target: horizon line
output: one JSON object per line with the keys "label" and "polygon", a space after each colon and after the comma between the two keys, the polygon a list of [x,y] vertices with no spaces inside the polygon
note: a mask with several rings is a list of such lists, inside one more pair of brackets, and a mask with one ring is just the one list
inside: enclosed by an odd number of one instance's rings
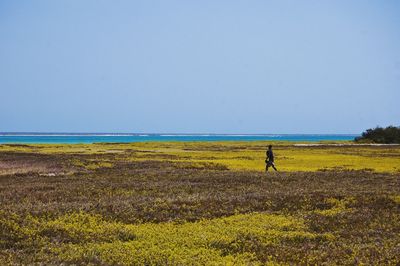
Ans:
{"label": "horizon line", "polygon": [[357,135],[361,135],[361,133],[184,133],[186,132],[176,133],[165,132],[159,133],[151,132],[44,132],[46,131],[41,132],[37,131],[29,132],[30,131],[12,132],[13,131],[8,132],[4,131],[4,132],[0,131],[0,136],[15,135],[64,135],[68,136],[69,135],[117,135],[115,136],[122,135],[128,136],[149,135],[175,135],[173,136],[186,135],[200,136],[203,135],[229,135],[233,136],[237,135],[252,136],[258,135],[262,136],[277,135],[352,135],[356,136]]}

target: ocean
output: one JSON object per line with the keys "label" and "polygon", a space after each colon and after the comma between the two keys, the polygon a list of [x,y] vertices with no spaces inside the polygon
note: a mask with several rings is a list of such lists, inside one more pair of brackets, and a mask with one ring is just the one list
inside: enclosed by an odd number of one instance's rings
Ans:
{"label": "ocean", "polygon": [[345,141],[352,140],[359,135],[345,134],[241,134],[157,134],[126,134],[98,133],[92,134],[70,133],[0,133],[0,144],[6,144],[17,143],[26,144],[33,143],[66,144],[89,143],[102,143],[106,142],[111,143],[148,142],[159,141],[157,142],[168,141],[282,141],[305,142],[334,141]]}

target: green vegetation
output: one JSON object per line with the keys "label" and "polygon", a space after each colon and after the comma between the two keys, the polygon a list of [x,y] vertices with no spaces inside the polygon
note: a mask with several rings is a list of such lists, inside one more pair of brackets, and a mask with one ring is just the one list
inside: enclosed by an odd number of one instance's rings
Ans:
{"label": "green vegetation", "polygon": [[381,143],[385,144],[400,143],[400,127],[390,126],[389,126],[385,128],[379,127],[377,127],[373,129],[369,129],[362,133],[362,136],[356,138],[355,141],[358,142],[364,142]]}
{"label": "green vegetation", "polygon": [[285,171],[263,173],[266,142],[227,142],[165,143],[150,143],[71,145],[0,145],[0,265],[19,264],[166,265],[239,265],[336,264],[340,265],[359,264],[394,265],[399,264],[400,222],[400,146],[384,146],[352,145],[348,143],[325,144],[321,146],[295,146],[289,143],[274,143],[277,166]]}

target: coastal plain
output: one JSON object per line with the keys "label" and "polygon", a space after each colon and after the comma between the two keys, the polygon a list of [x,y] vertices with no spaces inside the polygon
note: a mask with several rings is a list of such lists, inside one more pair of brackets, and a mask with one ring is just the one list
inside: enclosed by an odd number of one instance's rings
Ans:
{"label": "coastal plain", "polygon": [[[228,141],[224,142],[162,142],[71,144],[0,144],[0,264],[69,264],[88,265],[252,265],[363,264],[398,265],[400,258],[400,145],[357,145],[350,142],[322,142],[317,144],[305,143],[254,141],[242,142]],[[278,172],[265,172],[265,151],[269,144],[273,144]]]}

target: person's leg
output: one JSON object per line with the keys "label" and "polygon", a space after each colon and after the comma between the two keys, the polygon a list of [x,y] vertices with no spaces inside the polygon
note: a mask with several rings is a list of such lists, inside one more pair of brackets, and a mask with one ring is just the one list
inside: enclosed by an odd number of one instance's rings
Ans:
{"label": "person's leg", "polygon": [[277,169],[272,161],[271,165],[276,172],[277,170]]}
{"label": "person's leg", "polygon": [[266,163],[266,172],[268,172],[269,168],[270,166],[271,168],[271,163],[272,162],[268,161]]}

